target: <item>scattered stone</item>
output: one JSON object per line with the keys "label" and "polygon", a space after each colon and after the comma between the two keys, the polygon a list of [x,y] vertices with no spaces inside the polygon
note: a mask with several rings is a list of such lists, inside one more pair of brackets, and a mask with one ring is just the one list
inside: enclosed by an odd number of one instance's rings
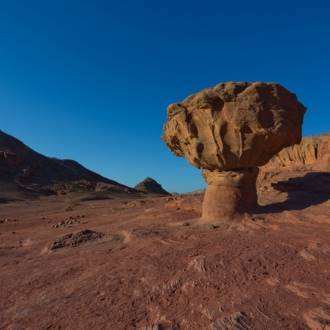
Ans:
{"label": "scattered stone", "polygon": [[156,228],[148,228],[143,227],[139,228],[136,228],[132,230],[132,234],[136,236],[137,237],[141,238],[158,237],[164,238],[165,237],[168,235],[168,230],[165,229],[160,227]]}
{"label": "scattered stone", "polygon": [[133,207],[142,206],[146,204],[146,201],[144,200],[136,200],[132,201],[124,202],[124,206],[125,205],[128,207]]}
{"label": "scattered stone", "polygon": [[12,222],[17,222],[18,220],[19,219],[11,218],[3,218],[5,219],[0,219],[0,224]]}
{"label": "scattered stone", "polygon": [[236,312],[231,315],[217,320],[211,324],[210,329],[211,330],[224,330],[228,329],[247,330],[252,329],[251,320],[251,319],[248,314],[247,314],[243,312]]}
{"label": "scattered stone", "polygon": [[[80,224],[82,222],[79,220],[85,218],[85,215],[78,215],[76,216],[71,216],[68,218],[64,220],[60,221],[57,223],[52,225],[53,228],[61,228],[74,225],[76,224]],[[84,222],[82,223],[88,223],[86,222],[88,221]]]}
{"label": "scattered stone", "polygon": [[160,323],[156,323],[149,326],[142,327],[141,330],[177,330],[181,329],[179,324],[175,321],[164,321]]}
{"label": "scattered stone", "polygon": [[205,256],[197,256],[191,260],[188,264],[187,270],[193,270],[199,272],[206,272],[207,268],[206,267],[206,260]]}
{"label": "scattered stone", "polygon": [[312,261],[316,260],[316,257],[313,255],[308,251],[304,249],[305,250],[300,251],[299,254],[301,257],[308,261]]}
{"label": "scattered stone", "polygon": [[310,329],[317,330],[328,330],[330,327],[330,309],[328,308],[317,307],[317,308],[312,309],[303,313],[304,320],[305,320]]}
{"label": "scattered stone", "polygon": [[105,236],[103,233],[98,232],[86,229],[77,233],[71,233],[63,236],[59,238],[53,242],[50,248],[50,250],[54,250],[62,248],[71,247],[76,247],[82,244],[100,239]]}
{"label": "scattered stone", "polygon": [[211,224],[207,227],[212,230],[217,229],[221,226],[217,224]]}
{"label": "scattered stone", "polygon": [[146,326],[143,328],[141,329],[144,330],[160,330],[162,329],[160,325],[161,324],[154,324],[156,325]]}

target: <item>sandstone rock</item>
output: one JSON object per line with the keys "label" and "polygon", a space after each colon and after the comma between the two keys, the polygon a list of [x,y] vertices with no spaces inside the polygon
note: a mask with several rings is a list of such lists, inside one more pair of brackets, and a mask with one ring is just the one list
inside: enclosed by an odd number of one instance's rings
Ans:
{"label": "sandstone rock", "polygon": [[[324,135],[307,137],[303,138],[300,144],[285,148],[271,159],[268,163],[260,168],[260,173],[257,184],[260,190],[270,190],[273,182],[288,180],[291,176],[296,177],[298,173],[319,173],[318,178],[309,179],[313,177],[308,175],[308,186],[311,191],[325,191],[324,187],[327,183],[323,179],[322,173],[330,172],[330,134]],[[287,185],[294,187],[291,180]]]}
{"label": "sandstone rock", "polygon": [[300,144],[285,148],[271,159],[266,165],[262,167],[262,171],[279,170],[285,168],[285,169],[292,168],[303,167],[307,169],[330,171],[330,134],[326,134],[328,135],[315,136],[303,138]]}
{"label": "sandstone rock", "polygon": [[232,218],[238,213],[251,212],[253,211],[257,204],[257,198],[256,181],[258,173],[258,168],[253,167],[251,168],[243,169],[232,171],[204,171],[204,177],[208,185],[208,187],[205,192],[203,205],[202,209],[203,219],[210,219],[213,221],[220,218],[222,219],[227,217]]}
{"label": "sandstone rock", "polygon": [[220,84],[212,88],[206,89],[187,98],[181,103],[172,104],[168,108],[168,120],[165,125],[163,138],[165,142],[176,155],[183,156],[193,165],[199,168],[214,170],[230,170],[234,168],[241,168],[261,166],[268,162],[271,157],[285,147],[300,142],[302,120],[305,109],[303,105],[297,101],[297,97],[278,84],[255,82],[257,83],[236,83],[232,82]]}
{"label": "sandstone rock", "polygon": [[301,138],[301,126],[306,108],[298,101],[296,96],[278,84],[257,82],[253,83],[241,82],[221,83],[212,88],[205,89],[187,98],[183,102],[170,105],[168,109],[168,119],[164,127],[163,139],[175,155],[183,156],[194,166],[203,169],[204,175],[209,185],[205,196],[202,219],[210,221],[251,210],[257,203],[255,183],[257,175],[256,167],[264,165],[277,153],[284,148],[300,142]]}

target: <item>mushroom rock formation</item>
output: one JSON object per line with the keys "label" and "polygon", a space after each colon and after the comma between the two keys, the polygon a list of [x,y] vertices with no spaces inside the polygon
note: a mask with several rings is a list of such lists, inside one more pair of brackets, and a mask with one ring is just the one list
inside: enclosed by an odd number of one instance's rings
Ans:
{"label": "mushroom rock formation", "polygon": [[238,215],[251,212],[257,205],[256,179],[258,174],[258,167],[264,165],[276,154],[285,147],[299,143],[301,139],[301,129],[303,118],[306,108],[298,101],[297,97],[279,84],[258,82],[251,83],[245,82],[230,82],[219,84],[212,88],[205,89],[195,94],[190,96],[180,103],[171,104],[167,110],[168,118],[164,128],[163,140],[175,155],[185,157],[191,165],[203,169],[203,175],[208,185],[204,197],[201,222],[214,222],[234,218]]}

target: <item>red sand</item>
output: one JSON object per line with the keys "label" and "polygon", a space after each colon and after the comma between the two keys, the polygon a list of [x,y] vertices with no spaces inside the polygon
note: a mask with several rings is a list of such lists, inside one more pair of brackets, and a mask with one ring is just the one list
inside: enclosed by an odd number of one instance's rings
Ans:
{"label": "red sand", "polygon": [[[131,200],[76,201],[67,197],[49,197],[37,201],[21,202],[0,205],[0,329],[267,329],[330,329],[330,196],[306,191],[289,192],[294,199],[287,201],[287,193],[268,188],[259,194],[260,202],[272,206],[262,208],[259,213],[238,222],[217,227],[193,225],[186,221],[200,217],[202,195],[171,198],[162,197]],[[86,228],[106,235],[77,246],[49,250],[56,239],[69,233],[76,233]]]}

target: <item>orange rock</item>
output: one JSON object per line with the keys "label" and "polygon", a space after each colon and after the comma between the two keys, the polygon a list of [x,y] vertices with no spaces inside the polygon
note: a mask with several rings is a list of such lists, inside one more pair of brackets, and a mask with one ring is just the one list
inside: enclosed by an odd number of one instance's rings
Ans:
{"label": "orange rock", "polygon": [[203,208],[203,221],[215,221],[251,210],[251,206],[256,204],[255,182],[257,174],[256,167],[264,165],[276,154],[284,148],[300,142],[301,138],[301,126],[306,108],[298,101],[296,96],[278,84],[257,82],[253,83],[241,82],[221,83],[212,88],[205,89],[187,98],[183,102],[170,105],[168,109],[168,119],[164,127],[163,139],[174,154],[185,157],[192,165],[203,169],[209,186],[206,192]]}
{"label": "orange rock", "polygon": [[271,159],[266,165],[262,167],[263,171],[293,167],[293,168],[302,166],[307,167],[314,169],[326,171],[330,171],[330,134],[325,135],[317,136],[303,138],[300,144],[285,148]]}

